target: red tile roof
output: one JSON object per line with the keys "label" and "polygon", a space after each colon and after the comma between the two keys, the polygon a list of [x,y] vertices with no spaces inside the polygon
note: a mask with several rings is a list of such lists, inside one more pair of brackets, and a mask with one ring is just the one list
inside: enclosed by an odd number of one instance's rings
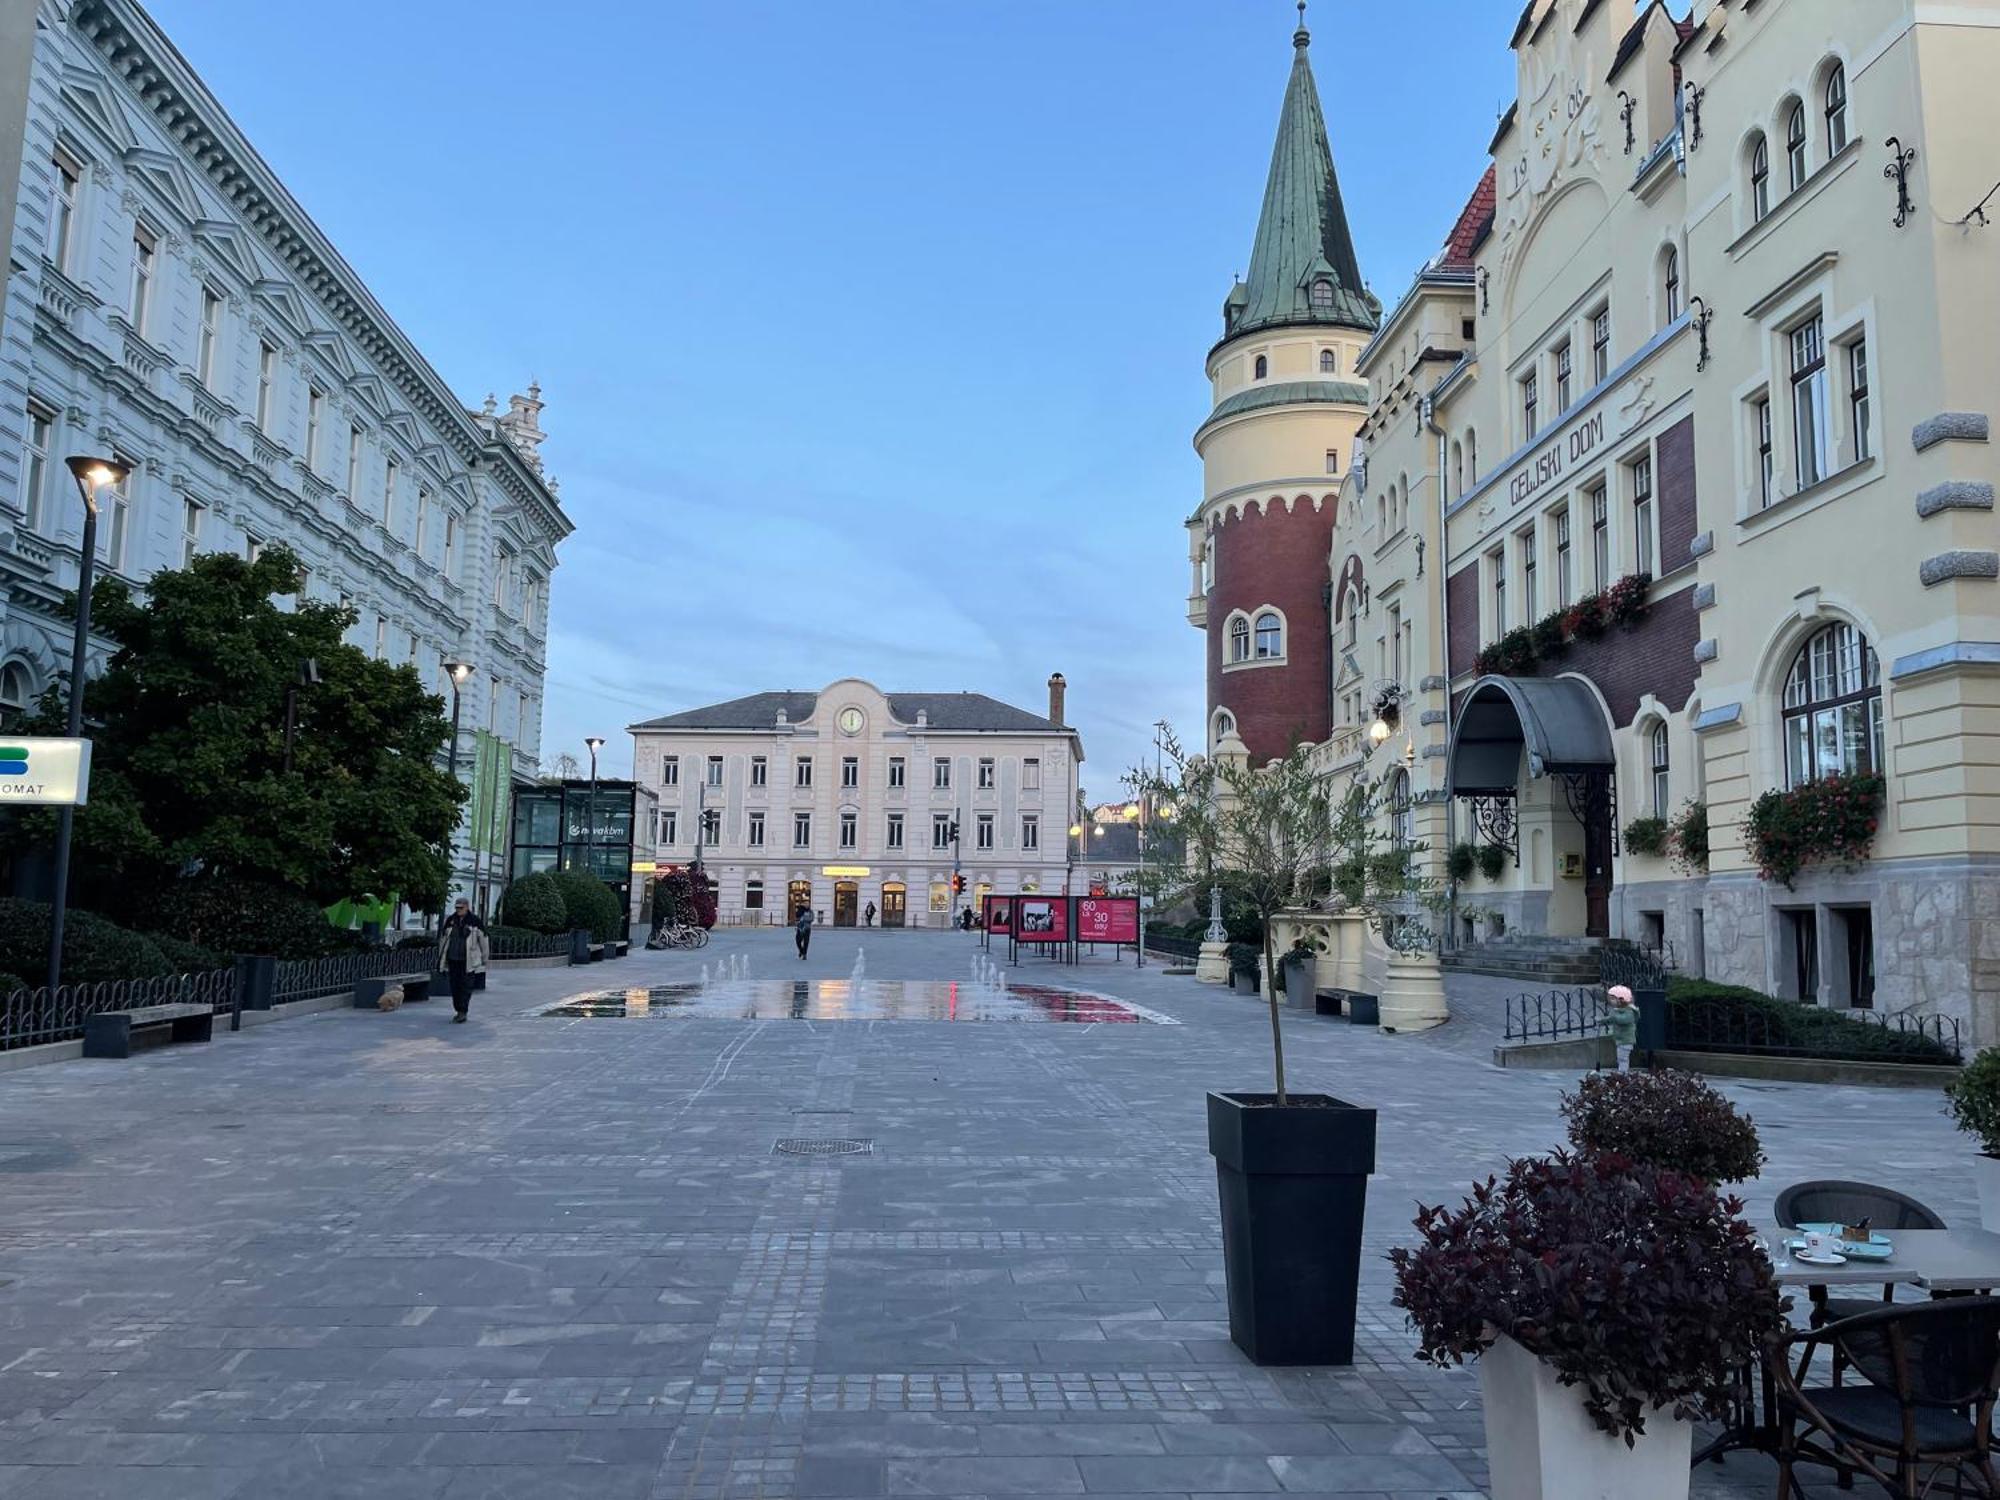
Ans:
{"label": "red tile roof", "polygon": [[1464,207],[1448,236],[1443,249],[1435,264],[1439,270],[1470,270],[1474,255],[1491,230],[1496,214],[1496,179],[1494,166],[1489,165]]}

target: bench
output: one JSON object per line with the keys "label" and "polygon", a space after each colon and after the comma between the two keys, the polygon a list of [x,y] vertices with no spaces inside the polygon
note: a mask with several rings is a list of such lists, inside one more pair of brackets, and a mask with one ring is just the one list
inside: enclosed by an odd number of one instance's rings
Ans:
{"label": "bench", "polygon": [[86,1017],[84,1024],[83,1056],[93,1058],[125,1058],[131,1056],[134,1034],[165,1030],[170,1042],[192,1041],[207,1042],[212,1038],[213,1012],[210,1005],[201,1003],[172,1003],[119,1011],[104,1011]]}
{"label": "bench", "polygon": [[626,957],[629,952],[630,944],[629,940],[615,940],[606,945],[606,958],[617,959]]}
{"label": "bench", "polygon": [[392,987],[401,989],[404,1002],[422,1001],[429,998],[432,977],[429,972],[412,972],[364,978],[356,982],[353,994],[353,1008],[368,1009],[379,1009],[382,996]]}

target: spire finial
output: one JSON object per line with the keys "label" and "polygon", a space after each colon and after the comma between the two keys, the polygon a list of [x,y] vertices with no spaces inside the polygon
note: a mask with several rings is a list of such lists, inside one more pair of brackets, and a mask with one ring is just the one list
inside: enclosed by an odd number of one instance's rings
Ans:
{"label": "spire finial", "polygon": [[1307,0],[1297,0],[1297,7],[1299,14],[1299,23],[1294,35],[1294,44],[1296,49],[1303,50],[1308,46],[1310,39],[1310,34],[1306,27],[1305,20]]}

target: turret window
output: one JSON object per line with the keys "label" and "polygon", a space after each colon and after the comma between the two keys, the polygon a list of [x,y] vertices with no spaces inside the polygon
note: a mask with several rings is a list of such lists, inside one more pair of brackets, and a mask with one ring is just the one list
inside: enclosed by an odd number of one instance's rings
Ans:
{"label": "turret window", "polygon": [[1240,663],[1250,659],[1250,628],[1248,619],[1240,616],[1231,622],[1230,631],[1230,661]]}
{"label": "turret window", "polygon": [[1334,288],[1331,280],[1323,277],[1315,279],[1311,284],[1309,293],[1311,309],[1316,313],[1330,313],[1334,305]]}
{"label": "turret window", "polygon": [[1275,659],[1283,656],[1282,626],[1277,614],[1268,612],[1258,616],[1255,625],[1255,654],[1258,659]]}
{"label": "turret window", "polygon": [[1338,366],[1335,350],[1326,347],[1319,352],[1319,368],[1321,373],[1331,375],[1337,373]]}
{"label": "turret window", "polygon": [[1260,381],[1268,377],[1268,358],[1261,354],[1256,356],[1253,365],[1253,378]]}

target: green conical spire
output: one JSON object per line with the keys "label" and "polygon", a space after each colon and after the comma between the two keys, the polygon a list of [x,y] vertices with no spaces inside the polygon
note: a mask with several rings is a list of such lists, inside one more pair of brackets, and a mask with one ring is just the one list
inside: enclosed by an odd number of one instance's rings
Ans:
{"label": "green conical spire", "polygon": [[1364,287],[1350,236],[1319,99],[1308,56],[1310,38],[1301,3],[1293,66],[1284,101],[1247,280],[1233,290],[1224,307],[1226,337],[1260,328],[1294,324],[1336,325],[1371,332],[1379,326],[1381,306]]}

